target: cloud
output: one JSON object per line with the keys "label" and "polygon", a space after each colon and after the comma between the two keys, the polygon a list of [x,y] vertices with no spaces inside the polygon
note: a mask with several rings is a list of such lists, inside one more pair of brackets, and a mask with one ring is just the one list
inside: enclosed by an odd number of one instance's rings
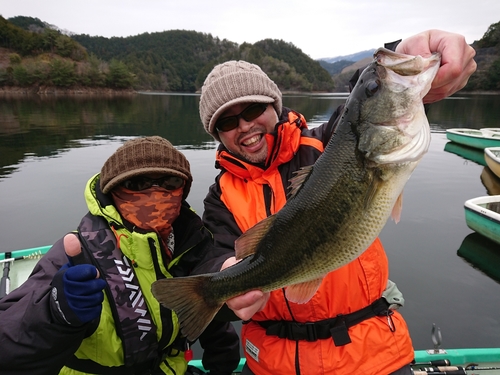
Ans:
{"label": "cloud", "polygon": [[428,29],[435,28],[463,34],[469,44],[482,37],[490,25],[500,21],[500,0],[481,0],[473,4],[468,0],[331,0],[254,0],[246,2],[239,2],[224,0],[174,0],[143,0],[139,1],[125,0],[44,0],[18,0],[3,2],[1,15],[7,18],[19,15],[35,17],[64,29],[74,32],[107,37],[123,37],[149,32],[158,32],[174,29],[195,30],[240,44],[244,42],[253,43],[266,38],[279,39],[292,43],[313,58],[331,57],[379,47],[385,42],[407,37]]}

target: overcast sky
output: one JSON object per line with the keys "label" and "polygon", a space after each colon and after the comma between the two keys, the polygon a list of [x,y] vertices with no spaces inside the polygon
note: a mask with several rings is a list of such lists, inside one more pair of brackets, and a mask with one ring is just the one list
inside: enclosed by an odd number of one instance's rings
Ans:
{"label": "overcast sky", "polygon": [[80,34],[109,37],[124,37],[148,32],[152,33],[175,29],[192,30],[205,33],[240,44],[244,42],[253,43],[266,38],[280,39],[293,44],[314,59],[339,56],[379,47],[385,42],[407,37],[422,31],[433,28],[459,33],[465,36],[468,44],[480,39],[491,24],[500,22],[500,0],[274,0],[31,0],[0,0],[0,14],[5,18],[21,15],[34,17],[65,30]]}

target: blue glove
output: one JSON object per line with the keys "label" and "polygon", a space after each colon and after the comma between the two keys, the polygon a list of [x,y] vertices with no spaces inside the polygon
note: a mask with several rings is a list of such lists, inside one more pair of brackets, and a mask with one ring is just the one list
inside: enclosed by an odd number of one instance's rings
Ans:
{"label": "blue glove", "polygon": [[71,262],[62,267],[59,272],[55,275],[52,284],[52,301],[53,308],[58,314],[58,318],[68,324],[76,326],[80,326],[93,320],[99,317],[101,313],[104,296],[103,290],[107,284],[103,279],[97,278],[97,270],[95,266],[88,264],[71,265]]}

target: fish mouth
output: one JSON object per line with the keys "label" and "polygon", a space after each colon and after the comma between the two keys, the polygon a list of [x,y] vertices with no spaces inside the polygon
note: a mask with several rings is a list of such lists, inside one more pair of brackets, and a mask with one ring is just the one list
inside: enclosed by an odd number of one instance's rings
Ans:
{"label": "fish mouth", "polygon": [[440,64],[440,54],[436,53],[428,57],[405,55],[381,48],[374,53],[374,72],[380,87],[372,102],[366,106],[366,112],[363,117],[372,120],[362,133],[360,141],[360,150],[365,152],[365,157],[378,164],[403,163],[419,161],[429,148],[431,136],[429,124],[425,112],[422,100],[429,90]]}
{"label": "fish mouth", "polygon": [[438,53],[434,53],[426,58],[419,55],[415,56],[407,55],[399,53],[383,48],[379,48],[374,54],[374,59],[376,60],[377,64],[386,68],[401,76],[416,76],[422,73],[422,72],[431,70],[430,74],[434,75],[432,68],[439,64],[441,55]]}

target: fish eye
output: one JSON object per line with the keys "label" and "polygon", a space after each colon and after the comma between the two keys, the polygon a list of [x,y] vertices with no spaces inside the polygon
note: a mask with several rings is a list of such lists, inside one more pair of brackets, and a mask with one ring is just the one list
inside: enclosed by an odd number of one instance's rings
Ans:
{"label": "fish eye", "polygon": [[378,90],[380,86],[380,81],[378,80],[374,80],[369,82],[368,82],[365,89],[367,96],[373,96]]}

